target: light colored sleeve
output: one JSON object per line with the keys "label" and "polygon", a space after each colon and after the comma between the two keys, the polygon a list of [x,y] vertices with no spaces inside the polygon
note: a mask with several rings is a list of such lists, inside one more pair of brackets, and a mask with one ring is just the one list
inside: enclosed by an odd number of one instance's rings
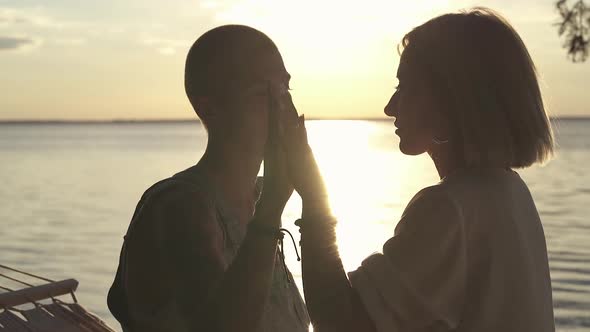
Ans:
{"label": "light colored sleeve", "polygon": [[466,283],[466,259],[465,236],[462,213],[458,206],[440,186],[434,186],[422,190],[412,199],[403,214],[394,236],[383,245],[383,254],[374,254],[365,259],[357,270],[349,273],[349,278],[353,288],[358,292],[366,309],[379,332],[404,331],[444,331],[454,329],[458,324],[463,308]]}

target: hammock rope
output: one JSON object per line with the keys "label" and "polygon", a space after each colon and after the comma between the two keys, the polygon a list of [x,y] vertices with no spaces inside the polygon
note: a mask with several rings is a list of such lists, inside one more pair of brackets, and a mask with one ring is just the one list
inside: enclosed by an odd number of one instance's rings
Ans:
{"label": "hammock rope", "polygon": [[27,283],[23,281],[19,280],[15,278],[13,278],[4,274],[0,273],[0,277],[3,277],[12,281],[14,281],[21,284],[26,285],[24,286],[34,287],[34,285]]}
{"label": "hammock rope", "polygon": [[26,272],[9,267],[4,265],[0,264],[0,268],[6,269],[7,270],[25,275],[42,280],[48,282],[56,282],[53,280],[49,279],[39,276]]}

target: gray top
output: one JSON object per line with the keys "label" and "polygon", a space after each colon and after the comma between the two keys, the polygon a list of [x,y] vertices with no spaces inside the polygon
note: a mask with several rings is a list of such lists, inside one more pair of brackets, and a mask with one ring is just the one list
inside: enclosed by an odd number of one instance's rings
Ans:
{"label": "gray top", "polygon": [[[299,332],[308,331],[310,322],[304,302],[296,285],[293,281],[289,282],[282,265],[279,253],[277,252],[270,295],[261,322],[259,332]],[[225,260],[230,264],[237,252],[246,234],[246,227],[240,223],[217,188],[205,177],[193,169],[189,169],[175,175],[173,178],[193,184],[198,187],[199,192],[211,195],[211,200],[216,208],[220,227],[224,233],[224,242],[223,247]],[[256,196],[260,193],[262,186],[262,178],[258,177]],[[288,271],[289,278],[293,280],[292,274]]]}

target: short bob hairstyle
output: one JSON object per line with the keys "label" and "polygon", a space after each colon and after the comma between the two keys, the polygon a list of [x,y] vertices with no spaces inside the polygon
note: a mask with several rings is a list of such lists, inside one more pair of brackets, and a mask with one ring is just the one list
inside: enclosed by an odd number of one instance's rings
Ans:
{"label": "short bob hairstyle", "polygon": [[469,10],[437,17],[414,29],[405,35],[398,50],[403,55],[411,57],[413,63],[425,67],[434,81],[448,97],[451,124],[455,126],[458,143],[467,167],[488,167],[523,168],[538,162],[542,163],[553,155],[554,141],[550,122],[545,111],[534,64],[522,40],[512,26],[501,16],[490,9],[478,7]]}

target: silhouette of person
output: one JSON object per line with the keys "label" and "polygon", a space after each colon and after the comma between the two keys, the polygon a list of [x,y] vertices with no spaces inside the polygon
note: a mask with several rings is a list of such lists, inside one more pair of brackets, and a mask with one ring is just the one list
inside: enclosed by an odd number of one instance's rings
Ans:
{"label": "silhouette of person", "polygon": [[408,155],[429,154],[442,181],[418,192],[406,207],[392,237],[384,244],[382,253],[371,255],[354,271],[345,274],[336,246],[335,219],[331,214],[324,185],[307,140],[304,124],[285,131],[284,141],[292,181],[303,201],[302,218],[296,222],[301,232],[303,281],[305,298],[314,331],[480,331],[554,331],[551,285],[545,237],[537,210],[526,184],[513,169],[526,167],[547,159],[553,151],[553,137],[541,96],[534,65],[522,40],[507,21],[489,9],[477,8],[469,11],[437,17],[412,30],[403,38],[400,62],[397,73],[399,85],[385,108],[385,115],[395,117],[400,151]]}
{"label": "silhouette of person", "polygon": [[[278,130],[298,119],[288,91],[290,78],[276,45],[263,33],[247,26],[227,25],[208,31],[195,42],[187,56],[185,72],[185,87],[188,98],[207,130],[208,140],[206,151],[197,164],[155,184],[144,193],[136,209],[124,240],[117,274],[108,296],[108,306],[125,331],[308,331],[309,319],[301,296],[277,249],[282,211],[293,191],[287,175],[284,155],[277,141]],[[263,158],[265,162],[262,190],[257,177]]]}

